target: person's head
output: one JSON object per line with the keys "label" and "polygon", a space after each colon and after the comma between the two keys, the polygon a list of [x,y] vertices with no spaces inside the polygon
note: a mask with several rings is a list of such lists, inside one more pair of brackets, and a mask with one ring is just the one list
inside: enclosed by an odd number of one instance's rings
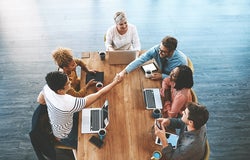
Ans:
{"label": "person's head", "polygon": [[192,102],[188,102],[186,105],[186,109],[182,112],[183,114],[182,118],[181,118],[183,122],[187,124],[188,125],[190,125],[197,130],[201,128],[207,122],[209,117],[209,113],[205,106]]}
{"label": "person's head", "polygon": [[70,82],[67,75],[65,73],[58,71],[53,71],[55,72],[50,72],[46,75],[45,79],[47,83],[47,84],[51,90],[52,90],[56,93],[58,93],[62,90],[64,90],[66,92],[70,87]]}
{"label": "person's head", "polygon": [[116,27],[119,33],[122,34],[126,33],[128,29],[127,19],[125,13],[120,11],[121,12],[116,12],[114,16],[114,21],[116,25]]}
{"label": "person's head", "polygon": [[193,73],[189,66],[183,65],[181,65],[177,67],[171,71],[170,76],[170,80],[175,82],[175,86],[173,87],[177,90],[180,90],[184,88],[192,88],[193,84]]}
{"label": "person's head", "polygon": [[169,57],[168,58],[172,57],[173,54],[177,47],[177,43],[178,43],[177,39],[176,39],[173,37],[167,36],[163,38],[160,45],[159,52],[161,58],[165,57]]}
{"label": "person's head", "polygon": [[72,51],[72,50],[68,48],[64,48],[60,47],[61,48],[58,48],[52,52],[52,55],[54,60],[60,68],[64,69],[62,70],[70,71],[74,70],[76,67],[77,66],[73,58]]}

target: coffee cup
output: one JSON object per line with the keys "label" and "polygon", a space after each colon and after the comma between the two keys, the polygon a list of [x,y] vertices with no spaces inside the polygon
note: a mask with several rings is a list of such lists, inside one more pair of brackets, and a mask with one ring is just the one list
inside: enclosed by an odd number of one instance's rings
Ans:
{"label": "coffee cup", "polygon": [[105,51],[100,51],[99,54],[100,58],[102,61],[105,60],[105,55],[106,55]]}
{"label": "coffee cup", "polygon": [[96,86],[97,91],[98,91],[103,88],[103,83],[102,82],[98,82],[97,81]]}
{"label": "coffee cup", "polygon": [[153,108],[152,117],[156,119],[161,117],[161,110],[157,108],[155,108],[154,110]]}
{"label": "coffee cup", "polygon": [[146,70],[145,73],[145,77],[147,78],[151,78],[152,76],[152,71],[150,70]]}
{"label": "coffee cup", "polygon": [[103,128],[98,131],[98,135],[101,141],[102,140],[105,138],[106,134],[106,130]]}
{"label": "coffee cup", "polygon": [[161,152],[159,151],[154,151],[152,156],[151,159],[152,160],[159,160],[162,156]]}

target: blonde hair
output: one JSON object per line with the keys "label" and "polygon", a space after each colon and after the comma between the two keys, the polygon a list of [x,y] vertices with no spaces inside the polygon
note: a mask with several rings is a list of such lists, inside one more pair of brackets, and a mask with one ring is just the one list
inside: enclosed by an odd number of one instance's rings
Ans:
{"label": "blonde hair", "polygon": [[116,12],[114,16],[114,20],[116,24],[118,24],[122,21],[126,21],[127,20],[126,16],[124,12],[120,11],[121,12]]}
{"label": "blonde hair", "polygon": [[69,64],[73,59],[72,50],[68,48],[58,47],[60,48],[58,48],[52,52],[52,55],[54,60],[60,68],[67,67]]}

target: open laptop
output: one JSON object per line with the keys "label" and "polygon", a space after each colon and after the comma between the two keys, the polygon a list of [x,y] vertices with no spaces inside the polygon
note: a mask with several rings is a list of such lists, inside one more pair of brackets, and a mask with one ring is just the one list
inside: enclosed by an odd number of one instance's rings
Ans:
{"label": "open laptop", "polygon": [[87,108],[82,110],[82,128],[81,133],[98,133],[99,129],[104,128],[106,128],[109,122],[108,107],[109,105],[107,100],[106,100],[103,105],[102,108]]}
{"label": "open laptop", "polygon": [[114,64],[112,65],[119,64],[126,65],[133,61],[136,57],[137,51],[127,50],[116,50],[114,51],[107,51],[108,55],[109,53],[109,57],[108,60],[109,64]]}
{"label": "open laptop", "polygon": [[154,109],[156,108],[161,109],[163,108],[161,98],[160,92],[159,88],[144,88],[143,91],[144,98],[146,106],[146,109]]}

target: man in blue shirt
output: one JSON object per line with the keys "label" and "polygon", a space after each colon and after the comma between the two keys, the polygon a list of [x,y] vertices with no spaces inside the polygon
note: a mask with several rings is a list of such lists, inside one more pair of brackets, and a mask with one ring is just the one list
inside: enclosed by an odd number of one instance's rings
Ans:
{"label": "man in blue shirt", "polygon": [[161,42],[160,44],[156,45],[153,47],[129,64],[127,66],[124,70],[120,72],[120,76],[122,76],[122,77],[126,74],[131,72],[146,62],[152,59],[154,59],[161,71],[161,73],[153,73],[151,79],[156,80],[161,80],[169,76],[170,72],[176,67],[180,65],[187,65],[187,56],[183,53],[175,48],[177,48],[177,41],[174,37],[166,36]]}

